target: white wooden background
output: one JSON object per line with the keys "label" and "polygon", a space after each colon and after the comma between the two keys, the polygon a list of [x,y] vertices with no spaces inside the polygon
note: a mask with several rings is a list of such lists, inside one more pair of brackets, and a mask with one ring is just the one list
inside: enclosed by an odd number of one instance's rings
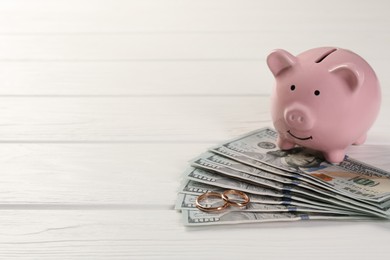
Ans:
{"label": "white wooden background", "polygon": [[0,259],[223,259],[386,259],[390,240],[390,222],[335,222],[325,221],[185,228],[173,206],[187,161],[219,142],[258,128],[271,125],[269,111],[269,97],[274,80],[265,63],[265,58],[272,49],[283,48],[295,54],[310,48],[322,46],[337,46],[353,50],[368,60],[377,72],[382,84],[383,104],[379,118],[369,133],[367,144],[349,149],[350,155],[390,171],[390,65],[390,3],[385,0],[270,1],[242,0],[130,0],[1,0],[0,8]]}

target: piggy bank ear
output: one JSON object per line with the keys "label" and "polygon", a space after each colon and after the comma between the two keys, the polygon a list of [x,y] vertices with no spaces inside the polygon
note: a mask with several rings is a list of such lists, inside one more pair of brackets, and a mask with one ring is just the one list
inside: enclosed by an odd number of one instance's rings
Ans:
{"label": "piggy bank ear", "polygon": [[286,51],[281,49],[278,49],[273,51],[269,54],[267,58],[267,62],[268,66],[275,77],[276,77],[284,71],[289,68],[293,66],[296,62],[296,57]]}
{"label": "piggy bank ear", "polygon": [[334,74],[341,78],[348,86],[353,92],[357,90],[361,85],[364,79],[364,73],[360,71],[359,70],[354,64],[350,63],[346,63],[337,66],[330,69],[329,72]]}

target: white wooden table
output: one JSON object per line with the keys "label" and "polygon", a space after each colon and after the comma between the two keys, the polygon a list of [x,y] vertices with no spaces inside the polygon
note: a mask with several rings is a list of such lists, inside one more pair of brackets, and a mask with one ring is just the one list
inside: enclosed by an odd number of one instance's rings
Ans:
{"label": "white wooden table", "polygon": [[388,1],[342,1],[338,0],[318,1],[166,0],[125,1],[121,0],[2,0],[0,6],[0,259],[223,259],[357,259],[387,259],[390,239],[390,222],[346,222],[324,221],[187,228],[183,226],[180,215],[173,207],[187,162],[211,146],[254,129],[270,126],[269,99],[274,80],[265,63],[265,58],[272,49],[283,48],[295,54],[314,47],[335,46],[351,49],[367,59],[377,72],[383,91],[382,109],[365,145],[350,148],[349,155],[390,171],[390,72],[390,18]]}

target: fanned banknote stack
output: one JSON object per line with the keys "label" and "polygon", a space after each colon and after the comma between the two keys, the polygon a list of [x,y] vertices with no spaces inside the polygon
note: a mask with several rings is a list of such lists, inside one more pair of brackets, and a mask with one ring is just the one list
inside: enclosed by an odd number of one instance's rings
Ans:
{"label": "fanned banknote stack", "polygon": [[[183,184],[179,191],[176,205],[176,209],[181,211],[185,225],[192,226],[283,221],[318,220],[322,219],[333,220],[345,220],[390,219],[390,173],[350,158],[346,156],[343,162],[338,165],[330,164],[324,160],[320,153],[299,147],[286,151],[279,150],[276,145],[277,134],[275,130],[268,128],[264,128],[250,133],[212,148],[191,162],[191,166],[185,171]],[[243,208],[232,207],[216,212],[205,212],[198,209],[195,204],[196,198],[203,193],[212,191],[221,193],[230,189],[241,191],[248,195],[251,202]]]}

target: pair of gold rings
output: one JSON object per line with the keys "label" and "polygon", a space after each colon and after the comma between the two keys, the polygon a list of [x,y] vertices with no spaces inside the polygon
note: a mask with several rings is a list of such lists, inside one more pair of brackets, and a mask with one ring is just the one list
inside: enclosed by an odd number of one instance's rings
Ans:
{"label": "pair of gold rings", "polygon": [[[196,198],[196,207],[201,210],[207,212],[215,212],[223,210],[229,206],[240,207],[245,207],[250,201],[248,195],[243,192],[235,190],[226,190],[226,191],[222,193],[214,192],[207,192],[200,195]],[[211,207],[207,205],[201,203],[203,202],[209,198],[218,198],[222,200],[223,202],[222,206]],[[229,198],[229,195],[234,195],[239,197],[240,198],[239,202],[238,200]]]}

